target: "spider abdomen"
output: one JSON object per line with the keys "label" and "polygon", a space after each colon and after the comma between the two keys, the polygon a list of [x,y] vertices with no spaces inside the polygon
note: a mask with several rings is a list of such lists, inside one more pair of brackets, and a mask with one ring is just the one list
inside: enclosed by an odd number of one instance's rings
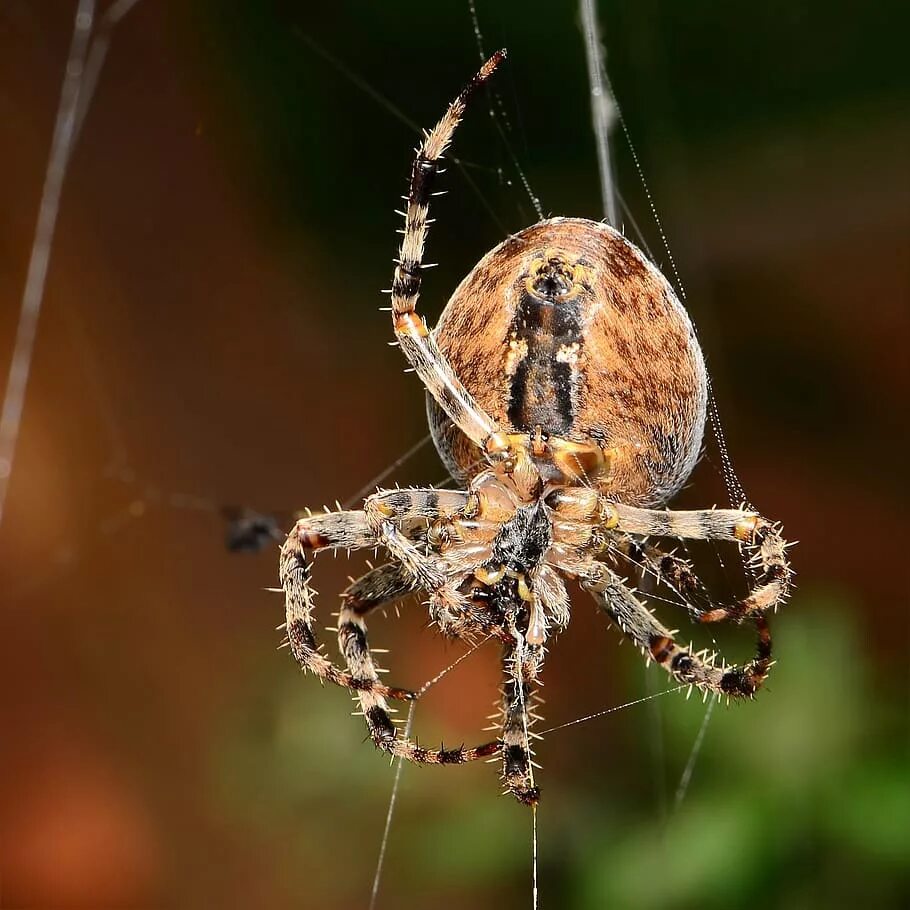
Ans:
{"label": "spider abdomen", "polygon": [[[667,281],[636,247],[608,225],[582,219],[559,218],[541,222],[511,236],[487,254],[461,283],[447,305],[434,332],[437,343],[468,390],[506,433],[556,437],[579,443],[592,442],[614,450],[610,474],[601,482],[616,499],[643,505],[663,504],[683,483],[697,460],[703,434],[708,385],[702,355],[689,318]],[[428,405],[431,429],[442,458],[455,476],[465,480],[477,471],[478,451],[430,398]]]}

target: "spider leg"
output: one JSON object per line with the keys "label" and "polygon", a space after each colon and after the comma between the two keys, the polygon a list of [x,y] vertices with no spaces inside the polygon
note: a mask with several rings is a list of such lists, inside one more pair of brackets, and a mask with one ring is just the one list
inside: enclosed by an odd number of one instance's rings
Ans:
{"label": "spider leg", "polygon": [[313,627],[314,591],[310,584],[310,568],[305,552],[328,548],[348,550],[376,546],[376,540],[369,527],[365,513],[356,511],[339,511],[300,519],[288,536],[282,548],[279,569],[280,582],[285,593],[287,637],[292,654],[303,669],[326,681],[354,691],[375,690],[381,696],[396,699],[407,700],[413,697],[411,692],[382,685],[375,676],[365,677],[339,668],[323,654]]}
{"label": "spider leg", "polygon": [[682,511],[642,509],[615,503],[619,531],[649,536],[726,540],[741,543],[750,557],[749,565],[754,574],[754,582],[747,596],[734,604],[703,611],[698,614],[698,622],[707,623],[731,619],[738,622],[776,608],[785,602],[790,592],[792,573],[786,553],[788,545],[782,536],[780,527],[754,512],[742,510],[708,510]]}
{"label": "spider leg", "polygon": [[378,681],[378,674],[368,644],[365,616],[376,608],[392,603],[417,589],[419,583],[404,566],[398,563],[387,563],[369,571],[353,582],[341,595],[342,605],[338,615],[338,645],[352,677],[361,680]]}
{"label": "spider leg", "polygon": [[395,602],[417,590],[418,584],[415,578],[399,563],[386,563],[370,570],[352,582],[341,594],[345,611],[349,610],[357,617],[363,617],[375,609]]}
{"label": "spider leg", "polygon": [[536,718],[529,704],[535,692],[534,685],[543,648],[528,647],[522,640],[521,648],[512,643],[504,648],[503,667],[502,709],[503,715],[502,740],[502,777],[508,792],[523,804],[532,806],[537,804],[540,794],[539,788],[534,784],[532,768],[533,751],[530,742],[530,727]]}
{"label": "spider leg", "polygon": [[370,653],[364,616],[370,611],[415,589],[418,585],[405,567],[395,563],[390,563],[372,570],[352,584],[343,595],[343,602],[338,621],[338,635],[339,645],[351,674],[360,680],[371,681],[374,685],[359,687],[356,692],[372,740],[378,749],[419,764],[460,764],[496,755],[501,750],[501,742],[495,741],[470,748],[463,746],[452,749],[425,749],[417,743],[398,735],[378,679],[378,672]]}
{"label": "spider leg", "polygon": [[758,612],[752,618],[758,634],[755,657],[743,666],[714,666],[713,659],[676,644],[671,631],[663,626],[615,573],[602,563],[591,562],[578,577],[583,588],[591,593],[598,605],[641,650],[645,656],[655,660],[681,684],[695,685],[702,690],[734,697],[752,697],[766,679],[771,665],[772,643],[766,618]]}
{"label": "spider leg", "polygon": [[[647,541],[637,539],[629,535],[615,535],[608,552],[612,555],[621,557],[625,562],[662,581],[682,599],[678,605],[686,609],[693,621],[701,622],[704,615],[716,608],[709,593],[689,562]],[[618,559],[614,559],[612,563],[622,566]]]}
{"label": "spider leg", "polygon": [[424,251],[428,227],[428,211],[432,185],[439,168],[439,163],[464,113],[469,99],[491,76],[505,55],[501,50],[492,56],[450,105],[441,119],[425,137],[418,150],[412,168],[405,217],[405,228],[391,290],[392,315],[394,330],[402,351],[429,392],[456,425],[478,446],[490,452],[504,448],[497,423],[484,411],[458,378],[416,309],[421,287]]}
{"label": "spider leg", "polygon": [[[420,764],[459,764],[499,754],[502,743],[498,740],[473,747],[429,749],[398,735],[386,702],[387,698],[415,698],[414,694],[400,689],[392,689],[381,684],[369,647],[365,617],[368,613],[422,587],[423,582],[408,561],[397,561],[374,568],[355,581],[343,592],[338,621],[338,642],[347,665],[346,672],[335,668],[309,644],[298,658],[303,665],[324,678],[353,690],[358,697],[371,739],[378,748],[391,754]],[[366,511],[319,516],[300,521],[283,549],[282,579],[290,601],[306,599],[312,609],[312,595],[307,586],[308,568],[303,560],[301,540],[312,548],[331,545],[327,525],[333,525],[337,536],[361,546],[372,546],[380,542],[372,530]],[[369,499],[367,508],[377,510],[382,519],[372,516],[372,522],[387,523],[389,509],[400,524],[413,533],[417,520],[454,514],[467,503],[468,494],[455,491],[419,490],[382,491]],[[394,544],[412,547],[406,536],[396,525],[390,538]],[[292,646],[301,633],[291,637],[290,607],[288,626]],[[311,623],[304,626],[312,637]],[[284,571],[285,561],[289,562],[289,571]],[[297,630],[303,618],[297,616]],[[348,517],[339,523],[339,514]]]}
{"label": "spider leg", "polygon": [[[433,608],[443,611],[443,621],[451,611],[458,612],[467,609],[467,599],[456,590],[463,576],[485,560],[489,552],[489,544],[499,526],[491,522],[476,521],[465,516],[470,510],[470,494],[462,491],[441,490],[429,488],[380,491],[368,498],[365,504],[365,513],[374,536],[406,569],[429,595]],[[418,546],[406,533],[418,523],[426,527],[427,547]],[[440,551],[435,553],[429,543],[434,540]]]}

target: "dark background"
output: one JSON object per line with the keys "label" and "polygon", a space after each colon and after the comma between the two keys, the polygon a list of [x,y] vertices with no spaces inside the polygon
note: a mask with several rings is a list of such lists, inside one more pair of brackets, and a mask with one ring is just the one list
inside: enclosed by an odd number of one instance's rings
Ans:
{"label": "dark background", "polygon": [[[394,349],[379,289],[388,287],[414,131],[348,77],[348,71],[415,123],[429,127],[478,63],[468,3],[141,2],[119,26],[66,183],[0,546],[2,745],[0,749],[0,907],[365,907],[391,787],[391,768],[366,743],[346,695],[301,677],[279,643],[275,551],[232,557],[223,548],[223,504],[280,514],[349,497],[424,435],[422,392]],[[674,695],[552,734],[541,746],[541,907],[903,907],[910,898],[905,475],[910,202],[904,3],[601,2],[611,74],[704,343],[734,460],[751,499],[801,541],[793,554],[801,587],[775,624],[779,666],[757,703],[714,710],[685,800],[674,809],[674,794],[705,710]],[[499,794],[494,766],[404,770],[379,906],[529,906],[530,815]],[[547,213],[601,217],[584,59],[574,3],[477,2],[487,50],[508,44],[511,58],[497,80],[509,142]],[[4,0],[0,17],[0,363],[6,376],[75,7],[71,0]],[[431,238],[423,308],[433,320],[461,275],[505,234],[536,220],[482,98],[455,139],[468,176],[451,167]],[[665,687],[579,597],[570,630],[553,646],[545,674],[548,724],[561,723]],[[498,683],[495,654],[482,650],[446,678],[418,708],[416,726],[425,740],[477,740]],[[425,612],[413,605],[373,629],[399,684],[418,686],[463,651],[423,628]],[[669,266],[624,139],[615,137],[621,188],[648,245]],[[345,576],[363,563],[321,558],[316,571],[327,626]],[[428,447],[393,476],[426,485],[445,475]],[[685,503],[724,502],[723,487],[705,461]],[[742,658],[749,641],[721,638]],[[725,585],[716,557],[705,570]]]}

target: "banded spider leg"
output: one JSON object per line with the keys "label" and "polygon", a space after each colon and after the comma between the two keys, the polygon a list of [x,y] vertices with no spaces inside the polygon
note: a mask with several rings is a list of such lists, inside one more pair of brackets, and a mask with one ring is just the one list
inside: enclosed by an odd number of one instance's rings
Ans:
{"label": "banded spider leg", "polygon": [[[371,654],[364,617],[368,612],[413,590],[431,584],[446,585],[447,579],[406,535],[419,536],[421,524],[445,514],[453,514],[467,502],[466,492],[430,490],[390,490],[370,496],[365,511],[343,511],[300,518],[281,549],[280,580],[286,596],[287,632],[292,654],[303,669],[357,694],[372,740],[379,749],[418,763],[447,764],[468,762],[498,754],[502,743],[498,740],[471,748],[463,746],[455,749],[426,749],[398,734],[389,715],[387,699],[413,700],[414,692],[382,684]],[[306,552],[324,549],[360,549],[384,546],[399,558],[399,562],[371,570],[345,591],[338,627],[339,644],[348,669],[340,669],[322,654],[313,627],[314,594]],[[374,528],[379,514],[379,532]]]}

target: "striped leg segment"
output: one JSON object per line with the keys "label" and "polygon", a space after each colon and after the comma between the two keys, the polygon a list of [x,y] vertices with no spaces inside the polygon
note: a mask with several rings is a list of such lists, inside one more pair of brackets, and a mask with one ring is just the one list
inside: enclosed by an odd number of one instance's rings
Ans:
{"label": "striped leg segment", "polygon": [[[368,685],[353,686],[360,696],[362,706],[364,694],[374,693],[378,696],[384,694],[378,682],[379,678],[368,644],[365,616],[373,610],[395,602],[417,589],[417,582],[402,565],[394,563],[388,563],[372,569],[353,582],[342,594],[342,604],[338,618],[338,641],[339,649],[346,662],[350,677]],[[405,690],[389,689],[384,693],[390,697]],[[405,693],[409,699],[412,693]]]}
{"label": "striped leg segment", "polygon": [[408,538],[417,529],[423,529],[427,538],[432,539],[443,531],[465,509],[470,495],[462,491],[441,490],[429,488],[381,491],[366,500],[365,511],[374,536],[389,552],[417,580],[417,585],[429,594],[432,602],[444,609],[451,608],[457,610],[466,608],[466,601],[457,591],[451,576],[456,575],[459,564],[453,559],[443,560],[439,554],[418,546]]}
{"label": "striped leg segment", "polygon": [[[533,752],[530,742],[530,727],[536,718],[530,705],[535,692],[534,683],[539,659],[521,660],[518,649],[513,646],[506,648],[503,659],[504,682],[503,687],[502,777],[507,789],[519,802],[531,806],[536,805],[539,800],[540,792],[533,779],[532,762]],[[523,651],[542,649],[530,649],[523,644]]]}
{"label": "striped leg segment", "polygon": [[380,683],[374,674],[366,676],[339,668],[323,655],[313,625],[313,617],[315,592],[310,585],[311,570],[305,552],[328,548],[352,549],[375,546],[376,540],[370,530],[364,512],[338,512],[312,516],[299,520],[282,546],[279,570],[280,583],[285,593],[287,637],[292,654],[303,669],[326,681],[354,691],[375,691],[378,696],[406,700],[413,696],[405,690],[392,688]]}
{"label": "striped leg segment", "polygon": [[671,632],[658,622],[644,604],[635,597],[618,576],[603,564],[592,563],[585,574],[579,577],[582,586],[591,593],[598,605],[641,650],[645,656],[655,660],[680,684],[694,685],[699,689],[733,697],[752,697],[765,681],[771,665],[772,643],[767,621],[763,615],[755,614],[752,619],[758,633],[755,657],[744,666],[716,666],[711,658],[702,653],[698,654],[676,643]]}
{"label": "striped leg segment", "polygon": [[345,591],[338,622],[338,634],[339,646],[352,676],[371,684],[358,687],[356,693],[372,740],[376,747],[393,755],[419,764],[460,764],[497,755],[501,748],[501,742],[495,741],[471,748],[463,746],[451,749],[427,749],[412,741],[398,735],[385,698],[386,694],[378,681],[378,671],[371,656],[364,617],[371,610],[393,601],[415,589],[417,583],[401,565],[391,563],[372,570],[356,581]]}
{"label": "striped leg segment", "polygon": [[622,558],[615,561],[621,572],[625,565],[633,566],[645,573],[649,573],[664,583],[681,598],[679,606],[684,607],[694,622],[701,622],[704,615],[716,608],[705,586],[688,561],[669,553],[646,541],[639,540],[628,535],[620,535],[612,542],[611,552]]}
{"label": "striped leg segment", "polygon": [[357,616],[364,616],[375,609],[395,602],[417,590],[418,584],[411,574],[399,563],[387,563],[372,569],[351,583],[341,595],[345,609],[349,609]]}
{"label": "striped leg segment", "polygon": [[433,339],[423,319],[416,311],[421,285],[425,243],[428,230],[428,211],[433,182],[439,169],[439,162],[448,145],[472,95],[490,78],[506,54],[500,50],[491,57],[452,103],[438,123],[425,137],[419,148],[412,168],[405,218],[405,228],[391,290],[393,326],[402,350],[429,392],[458,427],[481,448],[498,430],[498,426],[464,387]]}
{"label": "striped leg segment", "polygon": [[702,611],[698,614],[698,621],[706,623],[728,620],[741,621],[781,606],[789,595],[793,573],[786,554],[788,545],[781,533],[781,528],[756,513],[742,510],[707,510],[689,511],[649,510],[616,504],[619,530],[638,535],[700,539],[726,540],[741,543],[750,557],[749,566],[755,579],[747,596],[735,604]]}

